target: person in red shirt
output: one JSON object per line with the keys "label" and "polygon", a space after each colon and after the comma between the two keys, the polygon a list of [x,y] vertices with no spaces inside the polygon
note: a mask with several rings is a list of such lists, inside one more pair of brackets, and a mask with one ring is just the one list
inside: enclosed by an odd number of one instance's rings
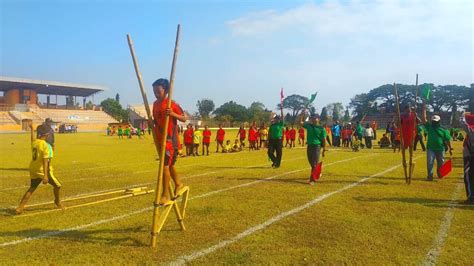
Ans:
{"label": "person in red shirt", "polygon": [[216,140],[217,144],[216,153],[219,152],[219,145],[222,149],[220,150],[224,151],[224,147],[223,145],[225,137],[225,131],[222,127],[222,124],[220,124],[219,127],[218,131],[217,129]]}
{"label": "person in red shirt", "polygon": [[393,146],[394,154],[398,148],[400,152],[401,140],[400,128],[397,127],[396,123],[392,123],[392,127],[393,141]]}
{"label": "person in red shirt", "polygon": [[238,131],[236,137],[239,137],[241,147],[245,147],[246,129],[245,131],[244,126],[241,126]]}
{"label": "person in red shirt", "polygon": [[296,135],[296,129],[292,126],[289,133],[290,141],[290,148],[293,147],[295,147]]}
{"label": "person in red shirt", "polygon": [[291,139],[290,135],[290,131],[289,127],[286,127],[284,131],[283,132],[284,139],[286,140],[285,145],[285,149],[289,144],[291,149],[291,145],[290,143]]}
{"label": "person in red shirt", "polygon": [[204,130],[203,133],[203,140],[202,155],[204,155],[204,154],[205,149],[208,157],[209,155],[209,148],[211,137],[212,134],[207,125],[206,125]]}
{"label": "person in red shirt", "polygon": [[[153,89],[156,99],[153,105],[153,111],[154,129],[157,139],[157,143],[156,143],[158,150],[165,149],[165,158],[159,158],[164,161],[163,178],[163,190],[159,204],[165,205],[171,200],[170,191],[170,179],[173,179],[175,186],[175,196],[184,186],[177,173],[175,167],[179,145],[179,138],[177,121],[186,122],[186,117],[182,109],[176,102],[172,101],[171,108],[167,108],[169,87],[169,81],[166,79],[158,79],[153,84]],[[164,130],[166,116],[169,116],[168,129],[166,133]],[[166,142],[165,147],[161,147],[162,139],[166,137]]]}
{"label": "person in red shirt", "polygon": [[372,121],[371,126],[371,127],[373,130],[374,134],[373,139],[376,140],[377,138],[377,129],[378,125],[377,125],[376,121]]}
{"label": "person in red shirt", "polygon": [[250,126],[249,131],[248,137],[249,141],[249,150],[256,149],[256,129],[254,123]]}
{"label": "person in red shirt", "polygon": [[300,127],[298,131],[298,143],[302,145],[303,148],[305,144],[305,129],[302,127]]}
{"label": "person in red shirt", "polygon": [[186,156],[191,156],[193,153],[193,137],[194,131],[192,125],[193,124],[188,124],[186,129],[183,134],[184,134],[184,144],[186,148]]}
{"label": "person in red shirt", "polygon": [[404,111],[400,116],[401,126],[402,138],[404,149],[406,149],[410,147],[412,147],[415,134],[416,126],[416,115],[413,111],[410,105],[406,105],[408,106],[405,106]]}

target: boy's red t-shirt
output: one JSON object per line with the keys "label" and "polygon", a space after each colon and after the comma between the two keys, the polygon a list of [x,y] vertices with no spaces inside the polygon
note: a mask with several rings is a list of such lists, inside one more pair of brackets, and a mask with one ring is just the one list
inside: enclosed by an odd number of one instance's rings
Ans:
{"label": "boy's red t-shirt", "polygon": [[301,128],[298,130],[299,134],[300,137],[304,138],[305,134],[305,132],[304,128]]}
{"label": "boy's red t-shirt", "polygon": [[349,134],[347,129],[343,129],[341,132],[342,137],[343,139],[347,139]]}
{"label": "boy's red t-shirt", "polygon": [[245,139],[246,137],[246,131],[247,130],[243,129],[239,131],[240,135],[241,140],[242,139]]}
{"label": "boy's red t-shirt", "polygon": [[[168,100],[167,97],[160,102],[158,100],[154,102],[153,107],[154,130],[159,141],[158,146],[160,145],[163,133],[163,130],[166,116],[165,112],[167,108],[167,104]],[[167,133],[167,141],[172,143],[173,148],[177,149],[179,146],[179,141],[177,120],[178,119],[170,117],[169,119]],[[176,102],[172,101],[171,104],[171,110],[175,113],[179,115],[183,115],[183,110]]]}
{"label": "boy's red t-shirt", "polygon": [[223,142],[225,137],[225,133],[224,129],[221,129],[221,128],[217,130],[217,141],[222,142]]}
{"label": "boy's red t-shirt", "polygon": [[256,139],[256,131],[251,127],[249,130],[249,134],[248,138],[249,136],[249,141],[255,141]]}
{"label": "boy's red t-shirt", "polygon": [[211,135],[212,134],[210,130],[204,130],[203,133],[203,143],[209,144],[210,143]]}
{"label": "boy's red t-shirt", "polygon": [[193,129],[186,129],[184,132],[184,143],[187,144],[192,144],[193,140]]}
{"label": "boy's red t-shirt", "polygon": [[291,129],[289,135],[290,135],[290,139],[295,140],[296,138],[296,129]]}
{"label": "boy's red t-shirt", "polygon": [[407,114],[401,114],[400,118],[401,120],[401,128],[403,141],[405,148],[409,147],[410,143],[411,144],[415,134],[416,126],[416,118],[415,113],[411,112]]}

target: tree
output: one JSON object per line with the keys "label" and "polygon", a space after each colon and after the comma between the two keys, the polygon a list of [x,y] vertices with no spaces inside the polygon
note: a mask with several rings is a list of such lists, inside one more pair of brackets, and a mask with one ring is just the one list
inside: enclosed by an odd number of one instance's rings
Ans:
{"label": "tree", "polygon": [[342,116],[342,112],[344,108],[342,103],[331,103],[326,106],[327,112],[332,114],[332,119],[335,120],[340,120],[340,119]]}
{"label": "tree", "polygon": [[249,107],[247,111],[248,111],[249,119],[252,121],[256,121],[257,123],[261,123],[267,121],[271,113],[271,111],[267,110],[262,102],[253,102]]}
{"label": "tree", "polygon": [[235,121],[242,122],[247,121],[249,117],[247,108],[245,106],[237,104],[237,103],[233,101],[228,101],[230,102],[225,103],[219,107],[213,112],[217,117],[221,117],[227,115],[231,116]]}
{"label": "tree", "polygon": [[106,98],[108,99],[103,100],[100,104],[104,111],[115,119],[119,121],[121,121],[125,119],[128,120],[128,114],[127,110],[124,110],[120,104],[116,100],[111,98]]}
{"label": "tree", "polygon": [[346,108],[344,112],[344,114],[343,121],[345,122],[349,122],[351,119],[349,110],[349,106],[346,106]]}
{"label": "tree", "polygon": [[[287,97],[283,100],[283,108],[291,110],[291,122],[294,123],[296,118],[300,113],[302,111],[305,109],[311,109],[309,108],[313,106],[312,105],[307,97],[299,95],[294,94]],[[280,107],[280,105],[277,106]]]}
{"label": "tree", "polygon": [[198,101],[196,105],[198,109],[198,112],[201,118],[204,119],[208,119],[211,112],[214,111],[215,106],[213,101],[209,99],[203,99]]}
{"label": "tree", "polygon": [[85,107],[88,111],[89,110],[93,109],[93,105],[94,106],[91,100],[90,100],[86,103]]}
{"label": "tree", "polygon": [[327,108],[325,107],[323,107],[320,115],[320,120],[326,122],[328,119],[328,115]]}
{"label": "tree", "polygon": [[115,99],[119,104],[120,102],[120,95],[117,93],[115,97]]}

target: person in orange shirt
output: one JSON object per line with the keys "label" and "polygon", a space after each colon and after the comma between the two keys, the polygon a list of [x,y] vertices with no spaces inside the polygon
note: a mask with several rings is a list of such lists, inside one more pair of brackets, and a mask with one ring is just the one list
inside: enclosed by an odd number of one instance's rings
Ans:
{"label": "person in orange shirt", "polygon": [[[153,111],[154,129],[158,143],[156,143],[158,150],[165,149],[165,157],[160,160],[164,160],[163,179],[163,190],[159,204],[166,205],[171,200],[170,191],[170,180],[173,179],[175,186],[175,196],[185,186],[180,179],[175,168],[175,164],[177,159],[179,144],[178,126],[177,121],[185,122],[187,119],[182,109],[176,102],[172,101],[171,108],[167,108],[169,87],[169,80],[161,78],[155,81],[152,86],[156,100],[153,105]],[[164,132],[165,120],[168,115],[169,119],[167,132]],[[165,148],[161,146],[163,137],[166,138]]]}
{"label": "person in orange shirt", "polygon": [[376,140],[377,138],[377,125],[376,121],[372,121],[371,126],[372,129],[374,133],[373,139]]}

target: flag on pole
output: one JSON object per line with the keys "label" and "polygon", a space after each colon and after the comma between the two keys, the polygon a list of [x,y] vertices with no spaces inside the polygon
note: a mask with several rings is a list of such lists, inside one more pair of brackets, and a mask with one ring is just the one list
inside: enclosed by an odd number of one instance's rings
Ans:
{"label": "flag on pole", "polygon": [[429,101],[429,100],[431,96],[431,85],[427,84],[424,84],[422,90],[421,96],[424,100]]}
{"label": "flag on pole", "polygon": [[447,176],[452,170],[452,161],[453,160],[449,159],[440,167],[439,172],[439,178],[443,178]]}
{"label": "flag on pole", "polygon": [[319,92],[315,92],[317,93],[311,94],[310,99],[310,103],[314,102],[314,100],[315,100],[318,93]]}
{"label": "flag on pole", "polygon": [[281,102],[283,102],[284,96],[283,88],[281,88],[280,97]]}
{"label": "flag on pole", "polygon": [[322,170],[322,166],[323,162],[319,162],[313,170],[311,174],[312,181],[316,181],[320,178]]}

